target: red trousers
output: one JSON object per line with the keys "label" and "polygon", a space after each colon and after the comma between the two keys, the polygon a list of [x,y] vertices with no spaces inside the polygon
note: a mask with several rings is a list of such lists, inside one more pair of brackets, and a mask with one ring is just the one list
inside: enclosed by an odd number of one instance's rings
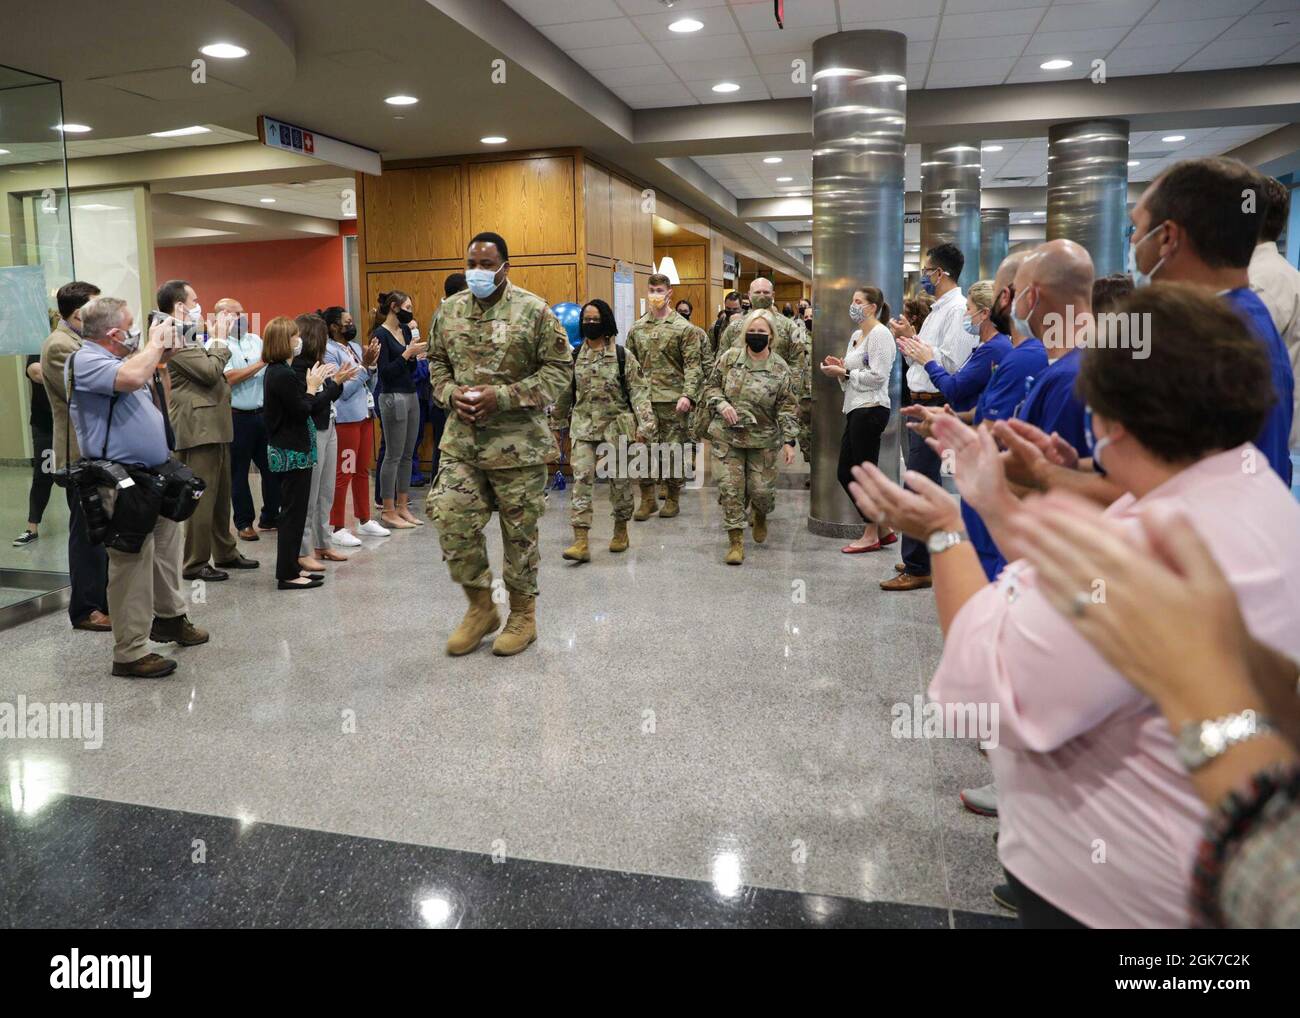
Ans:
{"label": "red trousers", "polygon": [[352,490],[353,510],[359,523],[363,524],[371,519],[371,504],[369,476],[373,446],[373,417],[362,421],[348,423],[336,422],[338,449],[335,490],[330,517],[331,529],[336,530],[345,527],[348,488]]}

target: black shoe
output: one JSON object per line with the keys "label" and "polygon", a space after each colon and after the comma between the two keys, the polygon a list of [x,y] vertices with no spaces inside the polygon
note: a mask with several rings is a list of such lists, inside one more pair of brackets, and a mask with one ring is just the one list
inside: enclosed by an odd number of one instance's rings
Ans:
{"label": "black shoe", "polygon": [[995,887],[992,893],[994,900],[1002,907],[1014,913],[1018,913],[1018,905],[1016,901],[1015,894],[1010,884],[1003,884]]}
{"label": "black shoe", "polygon": [[183,573],[183,578],[187,580],[202,580],[215,582],[229,579],[229,574],[205,564],[199,571],[192,573]]}
{"label": "black shoe", "polygon": [[323,580],[316,578],[307,583],[297,583],[290,581],[278,581],[278,590],[300,590],[317,588],[323,585]]}
{"label": "black shoe", "polygon": [[219,562],[214,564],[220,569],[231,570],[239,570],[256,569],[260,567],[260,563],[240,555],[235,560],[228,562]]}
{"label": "black shoe", "polygon": [[32,543],[39,539],[39,533],[24,530],[17,538],[13,540],[12,545],[15,547],[22,547]]}

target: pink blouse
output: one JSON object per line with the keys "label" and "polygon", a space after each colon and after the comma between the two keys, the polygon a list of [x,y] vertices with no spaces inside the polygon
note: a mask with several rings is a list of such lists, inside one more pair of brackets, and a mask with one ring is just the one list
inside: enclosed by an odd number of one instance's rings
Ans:
{"label": "pink blouse", "polygon": [[[966,602],[955,618],[928,695],[941,704],[998,704],[997,746],[988,751],[999,792],[999,857],[1008,872],[1052,904],[1091,927],[1186,927],[1191,867],[1207,813],[1175,755],[1173,735],[1156,706],[1105,662],[1036,589],[1034,571],[1023,560],[1010,564],[998,579]],[[1255,447],[1248,444],[1201,460],[1137,501],[1127,494],[1105,512],[1136,527],[1135,512],[1178,510],[1194,524],[1236,591],[1249,629],[1260,641],[1300,658],[1300,507]]]}

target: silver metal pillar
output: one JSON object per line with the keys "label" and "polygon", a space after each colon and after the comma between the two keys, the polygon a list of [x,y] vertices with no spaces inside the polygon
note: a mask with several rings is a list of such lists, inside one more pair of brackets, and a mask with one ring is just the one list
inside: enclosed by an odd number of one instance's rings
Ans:
{"label": "silver metal pillar", "polygon": [[1010,210],[1003,208],[988,208],[980,210],[980,239],[978,279],[993,279],[999,266],[1008,254],[1009,242],[1009,222]]}
{"label": "silver metal pillar", "polygon": [[[813,234],[814,298],[811,504],[808,526],[812,532],[828,536],[855,536],[861,533],[862,520],[836,478],[844,424],[840,386],[816,369],[828,353],[843,356],[853,325],[847,314],[854,290],[863,284],[880,287],[894,314],[901,310],[903,281],[904,145],[906,94],[906,37],[899,32],[867,30],[837,33],[813,42]],[[891,388],[894,412],[882,439],[880,467],[896,480],[899,473],[902,358],[897,358]]]}
{"label": "silver metal pillar", "polygon": [[1093,260],[1097,277],[1124,271],[1127,217],[1127,199],[1129,124],[1127,120],[1107,119],[1058,124],[1049,129],[1046,235],[1048,240],[1062,238],[1075,241],[1087,249]]}
{"label": "silver metal pillar", "polygon": [[958,282],[964,292],[979,278],[981,149],[978,142],[965,143],[921,144],[921,261],[924,266],[925,252],[940,243],[951,242],[961,249],[966,262]]}

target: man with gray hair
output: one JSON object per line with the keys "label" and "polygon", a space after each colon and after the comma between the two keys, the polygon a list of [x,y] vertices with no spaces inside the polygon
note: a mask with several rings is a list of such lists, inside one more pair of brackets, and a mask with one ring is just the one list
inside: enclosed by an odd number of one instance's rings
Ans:
{"label": "man with gray hair", "polygon": [[[174,322],[155,323],[143,348],[129,308],[121,299],[100,296],[88,302],[81,310],[83,346],[68,361],[64,371],[70,418],[83,456],[139,467],[158,467],[170,459],[174,441],[157,367],[170,356]],[[147,651],[149,641],[195,645],[208,641],[208,633],[190,623],[181,586],[182,535],[178,524],[160,515],[137,553],[108,549],[108,604],[115,644],[112,675],[136,678],[157,678],[173,673],[175,661]],[[100,489],[107,510],[111,515],[115,490]]]}

